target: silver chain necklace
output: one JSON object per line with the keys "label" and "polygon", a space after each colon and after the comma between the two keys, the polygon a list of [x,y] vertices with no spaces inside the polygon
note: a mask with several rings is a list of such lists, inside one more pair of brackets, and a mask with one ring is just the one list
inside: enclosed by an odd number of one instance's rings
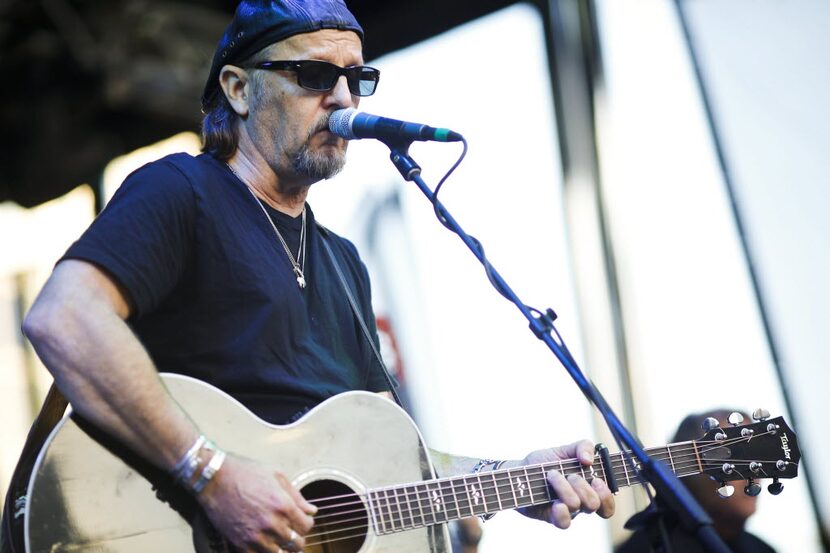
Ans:
{"label": "silver chain necklace", "polygon": [[265,208],[261,199],[255,193],[251,186],[246,183],[233,168],[233,167],[226,163],[227,166],[231,171],[247,188],[259,206],[275,233],[278,239],[289,259],[296,277],[297,282],[300,288],[304,289],[307,285],[304,273],[306,258],[306,209],[304,204],[302,212],[302,220],[298,252],[296,258],[290,250],[284,238]]}

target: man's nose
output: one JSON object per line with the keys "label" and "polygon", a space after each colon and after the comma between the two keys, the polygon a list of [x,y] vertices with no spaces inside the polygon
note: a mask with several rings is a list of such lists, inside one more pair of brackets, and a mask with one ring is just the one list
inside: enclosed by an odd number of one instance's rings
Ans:
{"label": "man's nose", "polygon": [[357,105],[357,101],[349,89],[347,79],[345,75],[341,75],[337,80],[333,89],[329,93],[329,95],[336,104],[341,108],[356,107]]}

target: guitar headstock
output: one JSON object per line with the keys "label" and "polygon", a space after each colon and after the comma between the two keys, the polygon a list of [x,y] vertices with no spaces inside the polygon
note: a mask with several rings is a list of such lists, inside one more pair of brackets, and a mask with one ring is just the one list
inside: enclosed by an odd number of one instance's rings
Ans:
{"label": "guitar headstock", "polygon": [[737,413],[730,417],[731,427],[718,427],[716,419],[707,419],[703,427],[708,430],[704,437],[694,442],[699,452],[702,471],[723,484],[718,492],[723,498],[732,495],[734,488],[724,483],[735,480],[748,480],[744,492],[750,495],[758,495],[762,489],[756,480],[772,478],[773,482],[768,487],[770,493],[777,495],[784,488],[779,479],[793,478],[797,476],[800,454],[795,433],[791,430],[782,417],[768,419],[768,414],[759,410],[754,416],[758,421],[750,424],[740,425],[741,416]]}

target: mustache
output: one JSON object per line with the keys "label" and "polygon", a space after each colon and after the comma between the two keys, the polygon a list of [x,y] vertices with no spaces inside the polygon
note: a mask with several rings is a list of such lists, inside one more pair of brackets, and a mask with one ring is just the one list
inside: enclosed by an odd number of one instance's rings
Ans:
{"label": "mustache", "polygon": [[[322,115],[310,128],[307,135],[306,140],[307,142],[310,141],[315,134],[321,131],[329,131],[329,120],[332,112],[329,112]],[[338,137],[334,137],[337,141],[342,140]]]}
{"label": "mustache", "polygon": [[309,136],[315,134],[320,131],[329,129],[329,125],[330,113],[326,113],[317,121],[310,131]]}

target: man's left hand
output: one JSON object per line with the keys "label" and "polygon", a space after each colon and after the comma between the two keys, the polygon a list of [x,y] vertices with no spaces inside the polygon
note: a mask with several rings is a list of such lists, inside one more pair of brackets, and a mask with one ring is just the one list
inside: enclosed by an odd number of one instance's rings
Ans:
{"label": "man's left hand", "polygon": [[[580,476],[574,474],[566,477],[556,470],[549,470],[546,475],[549,486],[557,499],[549,504],[523,508],[518,511],[526,516],[548,522],[563,530],[569,527],[573,518],[580,513],[595,513],[604,518],[610,518],[615,512],[615,499],[604,481],[597,477],[593,478],[590,483]],[[594,458],[594,446],[590,441],[584,440],[568,445],[532,452],[520,463],[524,465],[544,463],[577,458],[585,467],[591,466]]]}

